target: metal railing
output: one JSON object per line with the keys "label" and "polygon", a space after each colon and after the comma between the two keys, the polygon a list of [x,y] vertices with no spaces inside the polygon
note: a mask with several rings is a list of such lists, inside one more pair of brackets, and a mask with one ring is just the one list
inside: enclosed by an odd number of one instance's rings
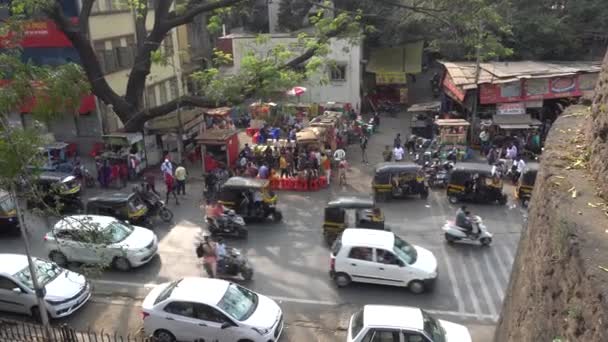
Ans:
{"label": "metal railing", "polygon": [[101,332],[89,331],[85,332],[77,331],[67,325],[53,326],[49,328],[45,339],[44,329],[41,325],[18,321],[4,320],[0,320],[0,342],[154,342],[155,338],[133,335],[129,335],[125,336],[115,333],[100,331]]}

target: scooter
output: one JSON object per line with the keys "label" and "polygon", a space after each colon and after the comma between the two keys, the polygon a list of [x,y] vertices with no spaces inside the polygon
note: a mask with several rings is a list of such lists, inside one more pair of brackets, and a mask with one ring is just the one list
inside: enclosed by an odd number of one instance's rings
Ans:
{"label": "scooter", "polygon": [[441,228],[444,232],[445,238],[448,243],[452,243],[458,241],[462,241],[479,242],[483,246],[487,246],[491,244],[492,240],[492,234],[488,232],[486,227],[483,223],[482,218],[478,216],[474,216],[472,222],[473,228],[471,232],[470,232],[463,228],[456,226],[455,222],[451,221],[446,221],[445,225]]}
{"label": "scooter", "polygon": [[253,269],[247,258],[236,248],[226,248],[226,255],[217,262],[217,275],[219,278],[230,277],[236,277],[240,275],[245,281],[250,281],[253,276]]}
{"label": "scooter", "polygon": [[234,210],[226,210],[219,220],[211,217],[205,216],[205,222],[207,223],[208,229],[212,236],[229,236],[241,238],[246,239],[248,236],[248,231],[245,225],[245,222],[242,216],[236,214]]}

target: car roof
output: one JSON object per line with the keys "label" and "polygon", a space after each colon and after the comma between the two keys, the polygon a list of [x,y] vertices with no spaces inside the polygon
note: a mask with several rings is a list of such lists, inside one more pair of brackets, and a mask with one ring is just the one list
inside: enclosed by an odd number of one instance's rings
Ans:
{"label": "car roof", "polygon": [[403,329],[412,329],[423,330],[424,324],[422,312],[419,308],[404,306],[380,305],[365,305],[363,312],[364,326],[372,326],[391,327]]}
{"label": "car roof", "polygon": [[224,295],[228,287],[231,283],[227,281],[219,279],[194,277],[186,277],[181,280],[171,293],[170,298],[175,301],[183,301],[196,302],[211,305],[216,305]]}
{"label": "car roof", "polygon": [[341,241],[342,245],[355,246],[363,246],[380,248],[392,250],[394,243],[394,235],[392,232],[379,230],[356,228],[347,228],[342,234]]}
{"label": "car roof", "polygon": [[63,230],[76,230],[81,229],[83,225],[80,224],[88,221],[96,224],[86,228],[100,227],[104,228],[108,226],[111,222],[117,221],[117,219],[113,217],[109,216],[93,215],[73,215],[65,217],[61,220],[55,224],[54,229]]}
{"label": "car roof", "polygon": [[4,273],[5,274],[11,275],[11,276],[27,267],[28,263],[26,255],[20,254],[14,254],[2,253],[0,256],[0,274]]}

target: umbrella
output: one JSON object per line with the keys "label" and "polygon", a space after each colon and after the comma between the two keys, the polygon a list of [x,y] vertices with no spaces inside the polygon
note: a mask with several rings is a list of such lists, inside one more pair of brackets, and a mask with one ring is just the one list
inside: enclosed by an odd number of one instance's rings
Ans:
{"label": "umbrella", "polygon": [[294,87],[288,91],[287,92],[288,95],[297,96],[299,97],[300,96],[308,90],[304,87],[297,86],[295,87]]}

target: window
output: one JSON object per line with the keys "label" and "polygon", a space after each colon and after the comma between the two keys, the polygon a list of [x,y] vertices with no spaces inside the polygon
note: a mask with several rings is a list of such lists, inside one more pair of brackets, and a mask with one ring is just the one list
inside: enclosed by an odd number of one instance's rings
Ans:
{"label": "window", "polygon": [[364,325],[363,318],[363,310],[359,310],[358,312],[353,315],[352,324],[351,326],[350,337],[354,340],[356,336],[360,333],[363,328],[363,323]]}
{"label": "window", "polygon": [[178,280],[172,282],[159,294],[154,303],[155,305],[169,298],[174,289],[178,286],[181,281],[182,280]]}
{"label": "window", "polygon": [[198,303],[194,303],[196,318],[201,320],[219,323],[223,323],[229,320],[221,313],[215,309],[209,306]]}
{"label": "window", "polygon": [[232,283],[227,289],[223,297],[217,305],[220,308],[230,316],[239,321],[243,321],[250,317],[257,307],[258,301],[258,296],[254,292]]}
{"label": "window", "polygon": [[[43,287],[49,283],[53,280],[63,272],[63,270],[55,264],[50,262],[39,259],[34,259],[35,272],[37,277],[37,281],[39,286]],[[28,266],[12,276],[17,279],[26,286],[30,289],[34,290],[33,280]]]}
{"label": "window", "polygon": [[346,81],[346,65],[344,64],[339,64],[332,66],[330,70],[330,80],[333,81]]}
{"label": "window", "polygon": [[[112,73],[121,70],[131,68],[134,62],[134,54],[136,46],[134,35],[130,35],[125,37],[117,37],[110,39],[110,48],[106,48],[106,44],[108,40],[100,40],[93,43],[97,56],[104,72],[106,74]],[[126,45],[123,45],[122,40],[126,40]]]}
{"label": "window", "polygon": [[174,301],[176,302],[172,302],[165,306],[164,311],[173,314],[186,317],[195,318],[196,318],[194,314],[194,307],[192,303],[184,302],[180,302]]}
{"label": "window", "polygon": [[167,97],[166,82],[163,82],[159,84],[159,91],[160,95],[159,100],[160,98],[160,103],[158,104],[163,104],[167,103]]}
{"label": "window", "polygon": [[15,288],[17,288],[19,287],[16,283],[9,279],[5,277],[0,277],[0,290],[6,290],[11,291]]}
{"label": "window", "polygon": [[407,264],[411,265],[415,263],[417,259],[417,252],[415,248],[395,235],[394,246],[393,250],[397,256]]}
{"label": "window", "polygon": [[331,251],[333,255],[338,255],[339,252],[342,246],[341,240],[341,236],[339,236],[334,242],[331,248]]}
{"label": "window", "polygon": [[386,264],[391,265],[399,265],[399,261],[394,254],[388,251],[381,249],[376,249],[376,259],[378,263]]}
{"label": "window", "polygon": [[362,341],[363,342],[400,342],[400,337],[398,331],[390,330],[370,329]]}
{"label": "window", "polygon": [[349,253],[349,258],[354,259],[368,261],[372,261],[373,259],[372,248],[364,247],[352,247]]}
{"label": "window", "polygon": [[[408,331],[404,332],[404,341],[407,342],[430,342],[427,338],[419,333],[415,332],[406,332]],[[441,341],[443,342],[443,340],[438,340]]]}
{"label": "window", "polygon": [[171,100],[175,99],[177,98],[179,93],[178,89],[178,85],[177,78],[174,78],[170,80],[170,84]]}
{"label": "window", "polygon": [[147,99],[148,107],[153,107],[157,105],[156,98],[155,88],[154,86],[150,86],[147,90]]}

